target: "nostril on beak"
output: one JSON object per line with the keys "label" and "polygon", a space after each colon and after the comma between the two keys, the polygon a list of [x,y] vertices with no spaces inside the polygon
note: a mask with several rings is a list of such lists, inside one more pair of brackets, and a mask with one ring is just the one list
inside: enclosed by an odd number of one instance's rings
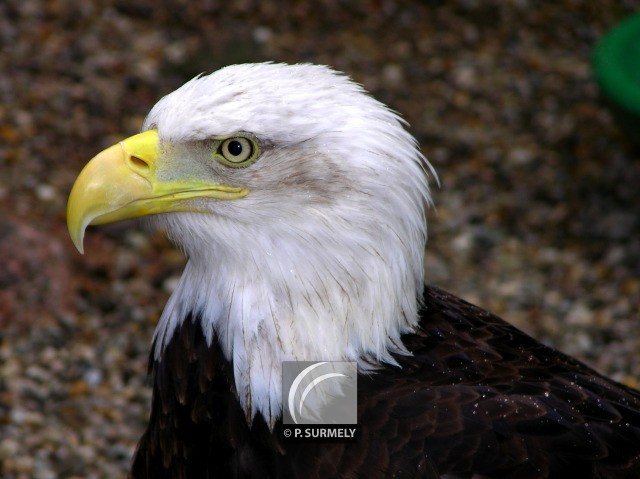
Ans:
{"label": "nostril on beak", "polygon": [[149,172],[150,168],[149,164],[143,159],[132,154],[129,158],[129,164],[132,169],[140,174],[145,175]]}

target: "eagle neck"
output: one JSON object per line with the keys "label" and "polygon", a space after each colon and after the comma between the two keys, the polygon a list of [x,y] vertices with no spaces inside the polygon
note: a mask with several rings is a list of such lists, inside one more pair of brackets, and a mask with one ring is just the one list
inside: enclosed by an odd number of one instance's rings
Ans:
{"label": "eagle neck", "polygon": [[417,273],[409,264],[422,264],[421,252],[406,252],[405,256],[387,254],[379,245],[387,245],[391,251],[403,251],[403,245],[392,231],[382,228],[374,244],[361,239],[352,250],[342,245],[354,243],[354,238],[339,237],[337,233],[293,235],[277,234],[252,239],[246,232],[243,248],[228,245],[240,244],[229,241],[214,246],[215,259],[191,254],[183,275],[164,311],[154,338],[156,360],[161,360],[164,349],[186,316],[199,317],[203,333],[209,344],[217,339],[225,358],[233,365],[233,375],[239,401],[250,423],[259,412],[272,427],[281,414],[281,369],[283,361],[357,361],[361,367],[395,362],[392,353],[406,353],[400,337],[414,328],[417,320],[418,292],[422,287],[422,272]]}

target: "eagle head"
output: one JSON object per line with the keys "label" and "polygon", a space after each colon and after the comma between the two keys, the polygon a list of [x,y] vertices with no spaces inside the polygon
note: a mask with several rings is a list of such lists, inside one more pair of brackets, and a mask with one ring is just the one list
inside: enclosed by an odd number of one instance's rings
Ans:
{"label": "eagle head", "polygon": [[271,425],[281,413],[280,372],[282,360],[349,360],[370,367],[381,362],[394,363],[392,353],[407,353],[399,336],[415,328],[423,285],[423,259],[426,236],[425,209],[430,200],[426,177],[429,166],[400,118],[349,78],[325,66],[262,63],[230,66],[206,76],[198,76],[162,99],[151,109],[140,133],[105,150],[87,164],[73,186],[68,203],[68,226],[72,239],[81,252],[85,227],[148,215],[188,256],[184,273],[163,312],[154,336],[154,356],[158,361],[176,329],[187,317],[198,317],[207,341],[218,341],[227,359],[232,363],[238,396],[250,420],[259,411]]}

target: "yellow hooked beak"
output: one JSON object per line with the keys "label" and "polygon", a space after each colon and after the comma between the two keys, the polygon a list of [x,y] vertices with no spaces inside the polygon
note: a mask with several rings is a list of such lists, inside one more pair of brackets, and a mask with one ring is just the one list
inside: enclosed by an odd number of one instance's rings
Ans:
{"label": "yellow hooked beak", "polygon": [[156,130],[150,130],[129,138],[101,152],[90,161],[81,172],[72,187],[67,206],[67,225],[72,240],[79,252],[83,254],[83,239],[86,226],[104,224],[143,216],[169,212],[204,212],[185,200],[200,197],[230,200],[245,197],[249,191],[245,188],[218,184],[190,178],[170,181],[158,181],[156,174],[159,157],[159,138]]}

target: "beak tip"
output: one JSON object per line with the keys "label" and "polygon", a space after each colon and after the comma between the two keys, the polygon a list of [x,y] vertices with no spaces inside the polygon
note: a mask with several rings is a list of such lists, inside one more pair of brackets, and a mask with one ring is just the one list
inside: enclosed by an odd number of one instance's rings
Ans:
{"label": "beak tip", "polygon": [[81,255],[84,255],[83,237],[84,235],[83,233],[78,237],[72,236],[72,241],[75,247]]}
{"label": "beak tip", "polygon": [[70,208],[67,215],[67,225],[69,236],[73,244],[80,254],[84,254],[84,248],[83,244],[84,236],[87,224],[91,220],[88,218],[78,219],[76,214],[75,216]]}

